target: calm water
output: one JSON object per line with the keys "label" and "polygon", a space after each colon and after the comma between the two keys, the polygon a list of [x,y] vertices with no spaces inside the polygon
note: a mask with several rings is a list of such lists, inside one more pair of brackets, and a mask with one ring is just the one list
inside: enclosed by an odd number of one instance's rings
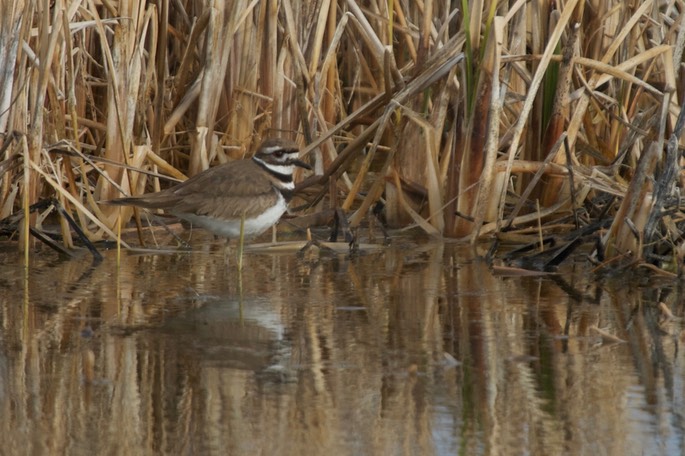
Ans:
{"label": "calm water", "polygon": [[559,278],[498,278],[467,248],[437,244],[417,244],[400,240],[380,252],[354,257],[247,253],[241,282],[234,267],[227,268],[221,243],[196,242],[193,253],[155,254],[123,254],[119,269],[112,251],[100,265],[92,266],[89,258],[60,262],[50,254],[34,255],[27,275],[13,245],[0,252],[0,450],[1,454],[138,455],[150,454],[289,455],[526,455],[675,455],[685,450],[683,322],[669,317],[663,308],[682,318],[682,300],[674,283],[640,287],[636,280],[594,278],[584,263],[569,264]]}

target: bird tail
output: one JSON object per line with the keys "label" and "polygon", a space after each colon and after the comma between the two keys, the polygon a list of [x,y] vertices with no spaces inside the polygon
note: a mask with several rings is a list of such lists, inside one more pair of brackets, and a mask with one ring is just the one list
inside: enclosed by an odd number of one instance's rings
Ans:
{"label": "bird tail", "polygon": [[111,200],[101,201],[102,204],[125,206],[134,206],[151,209],[163,209],[169,206],[170,201],[168,195],[154,194],[153,194],[136,197],[129,197],[119,198]]}

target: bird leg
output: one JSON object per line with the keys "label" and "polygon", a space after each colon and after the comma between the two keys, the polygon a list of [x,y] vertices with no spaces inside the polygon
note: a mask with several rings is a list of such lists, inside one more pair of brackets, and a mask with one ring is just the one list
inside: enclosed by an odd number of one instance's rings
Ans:
{"label": "bird leg", "polygon": [[241,217],[239,242],[238,251],[238,256],[237,260],[238,264],[238,269],[239,273],[242,273],[242,263],[244,243],[244,230],[245,216],[244,213]]}

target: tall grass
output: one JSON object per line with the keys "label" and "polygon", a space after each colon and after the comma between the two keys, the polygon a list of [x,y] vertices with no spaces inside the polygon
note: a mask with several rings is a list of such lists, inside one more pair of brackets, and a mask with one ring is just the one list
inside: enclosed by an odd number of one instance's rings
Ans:
{"label": "tall grass", "polygon": [[[476,239],[519,229],[563,225],[571,214],[587,223],[595,216],[618,218],[603,237],[602,254],[642,258],[647,227],[652,241],[667,239],[673,248],[681,244],[678,153],[667,153],[667,141],[674,133],[683,98],[682,58],[684,43],[682,4],[647,1],[567,2],[394,0],[390,1],[319,0],[311,2],[279,0],[221,2],[124,0],[119,2],[2,0],[0,6],[0,132],[0,219],[28,209],[42,199],[53,197],[75,217],[91,241],[110,237],[119,217],[128,222],[133,212],[99,205],[101,200],[158,189],[219,163],[247,156],[265,136],[286,136],[299,141],[317,170],[299,188],[320,184],[308,194],[318,211],[329,205],[347,210],[353,228],[365,222],[371,208],[382,201],[389,226],[401,228],[417,226],[431,235]],[[67,248],[72,246],[70,226],[63,221],[61,237]],[[42,213],[23,217],[32,228],[41,229]],[[654,182],[667,190],[660,204],[654,205]]]}

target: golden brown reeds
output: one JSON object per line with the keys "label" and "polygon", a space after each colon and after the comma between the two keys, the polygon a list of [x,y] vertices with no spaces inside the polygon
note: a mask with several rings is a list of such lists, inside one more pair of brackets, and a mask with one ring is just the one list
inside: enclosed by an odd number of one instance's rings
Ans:
{"label": "golden brown reeds", "polygon": [[[244,157],[264,136],[281,135],[302,141],[317,171],[305,184],[323,183],[314,211],[337,205],[349,212],[352,227],[362,224],[372,206],[383,201],[388,224],[400,228],[417,226],[433,236],[465,237],[474,241],[487,235],[559,221],[570,215],[620,216],[606,236],[604,254],[642,256],[643,216],[651,211],[652,185],[665,165],[665,139],[673,133],[683,97],[681,61],[685,44],[681,6],[651,1],[568,2],[436,1],[271,0],[211,3],[133,0],[100,3],[85,1],[1,0],[0,61],[8,63],[0,74],[0,219],[29,208],[41,199],[55,197],[74,217],[91,241],[112,237],[116,220],[129,221],[132,210],[100,206],[98,201],[168,186],[161,176],[183,179],[217,163]],[[653,222],[650,228],[678,246],[682,241],[680,207],[669,203],[672,223]],[[71,228],[61,220],[61,236],[66,247],[73,245]],[[44,216],[24,217],[29,227],[40,228]],[[608,194],[614,198],[601,212],[595,210]],[[672,197],[680,176],[670,173]]]}

